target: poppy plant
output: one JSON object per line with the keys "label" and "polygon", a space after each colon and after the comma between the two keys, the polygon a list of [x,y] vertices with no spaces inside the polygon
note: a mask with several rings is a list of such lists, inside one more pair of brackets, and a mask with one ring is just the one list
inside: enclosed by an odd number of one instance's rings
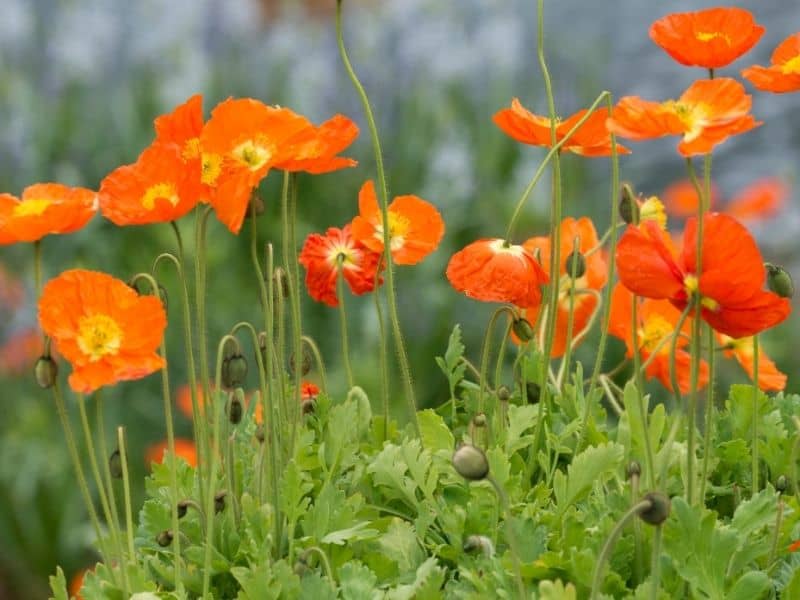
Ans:
{"label": "poppy plant", "polygon": [[732,7],[718,7],[692,12],[668,14],[652,24],[649,31],[650,38],[679,63],[686,66],[695,66],[711,69],[720,68],[729,64],[751,49],[758,41],[765,31],[764,27],[756,23],[752,14],[744,9]]}
{"label": "poppy plant", "polygon": [[10,194],[0,194],[0,244],[9,244],[17,242],[32,242],[37,241],[50,234],[62,234],[71,233],[83,227],[94,215],[97,209],[97,194],[91,190],[77,187],[73,188],[59,183],[38,183],[24,189],[21,200]]}
{"label": "poppy plant", "polygon": [[124,282],[104,273],[82,270],[69,270],[45,284],[38,306],[39,321],[43,331],[53,340],[57,350],[73,367],[68,384],[78,393],[90,393],[103,386],[126,380],[139,379],[163,367],[166,361],[156,352],[161,343],[166,325],[166,315],[160,299],[154,296],[140,296]]}
{"label": "poppy plant", "polygon": [[[637,350],[643,362],[647,362],[645,373],[649,379],[656,378],[670,391],[674,391],[672,387],[672,376],[670,370],[672,341],[681,313],[669,301],[637,298],[637,326],[634,336],[632,311],[633,303],[633,294],[622,285],[617,283],[612,293],[609,328],[609,333],[626,343],[626,356],[631,358]],[[685,350],[691,328],[691,319],[686,318],[682,326],[678,338],[675,342],[675,373],[680,393],[685,395],[691,388],[691,355]],[[698,390],[703,388],[709,381],[708,365],[705,361],[701,361],[698,377]]]}
{"label": "poppy plant", "polygon": [[157,117],[154,122],[157,143],[166,144],[174,144],[185,161],[200,160],[200,137],[204,124],[202,105],[202,95],[196,93],[185,102],[178,106],[170,113]]}
{"label": "poppy plant", "polygon": [[610,131],[623,137],[635,140],[647,140],[669,135],[681,135],[682,139],[677,148],[681,155],[687,157],[711,152],[716,145],[725,141],[728,137],[748,131],[760,125],[749,112],[751,107],[751,99],[740,82],[729,78],[695,81],[678,99],[659,103],[631,96],[622,97],[606,124]]}
{"label": "poppy plant", "polygon": [[[436,249],[444,234],[444,222],[439,212],[432,204],[413,195],[396,196],[388,207],[389,235],[391,252],[394,262],[401,265],[412,265],[419,262]],[[351,225],[353,237],[376,253],[382,253],[384,246],[384,234],[381,211],[377,199],[373,182],[371,180],[364,183],[359,193],[359,215],[354,218]]]}
{"label": "poppy plant", "polygon": [[[535,146],[552,147],[551,124],[549,117],[539,116],[526,109],[515,97],[510,107],[498,111],[493,118],[494,123],[505,133],[519,142]],[[607,156],[611,155],[611,140],[605,125],[606,119],[610,116],[607,109],[597,109],[588,118],[561,147],[561,151],[567,151],[580,155],[590,157]],[[568,132],[577,124],[587,111],[583,109],[564,120],[556,120],[556,142],[563,140]],[[623,154],[631,152],[626,148],[618,144],[617,152]]]}
{"label": "poppy plant", "polygon": [[341,229],[333,227],[328,229],[325,235],[314,233],[308,236],[299,256],[299,262],[306,268],[306,285],[310,296],[315,300],[334,307],[338,306],[339,300],[336,293],[338,272],[341,267],[344,279],[354,294],[360,295],[373,291],[380,258],[379,254],[371,250],[353,237],[350,224]]}
{"label": "poppy plant", "polygon": [[759,90],[777,93],[800,91],[800,32],[796,32],[787,38],[773,51],[769,68],[757,65],[742,70],[741,75]]}
{"label": "poppy plant", "polygon": [[[590,291],[602,290],[607,280],[607,268],[605,259],[597,249],[599,242],[594,225],[586,216],[576,220],[570,217],[563,220],[560,227],[561,243],[559,275],[559,296],[554,339],[552,345],[551,356],[555,358],[563,355],[566,349],[568,324],[569,320],[571,291],[575,290],[573,296],[573,338],[581,333],[589,323],[598,305],[598,297]],[[550,277],[550,236],[533,237],[523,243],[523,247],[540,260],[545,272]],[[579,240],[579,252],[585,256],[585,271],[573,281],[568,265],[568,259],[573,250],[574,240],[577,236]],[[536,308],[527,317],[529,321],[535,321],[541,308]],[[593,254],[586,256],[591,249]]]}
{"label": "poppy plant", "polygon": [[528,250],[520,245],[513,245],[503,239],[480,239],[470,244],[452,256],[447,267],[446,275],[452,286],[458,291],[471,298],[482,301],[511,303],[521,308],[537,308],[541,301],[541,286],[549,281],[547,273]]}
{"label": "poppy plant", "polygon": [[[754,337],[748,337],[736,339],[718,333],[717,338],[723,349],[725,356],[729,358],[735,358],[750,379],[754,380]],[[759,353],[758,376],[758,385],[761,390],[768,391],[781,391],[786,387],[787,376],[778,370],[774,362],[760,349]]]}
{"label": "poppy plant", "polygon": [[675,252],[667,235],[653,222],[644,222],[641,227],[629,226],[618,243],[616,257],[620,281],[633,293],[649,298],[669,300],[681,311],[695,298],[703,319],[719,332],[735,338],[753,335],[783,321],[791,311],[790,301],[763,289],[766,278],[766,271],[758,247],[747,229],[732,217],[717,213],[709,213],[704,216],[704,234],[702,242],[702,270],[697,273],[697,226],[696,219],[688,219],[684,232],[681,253]]}

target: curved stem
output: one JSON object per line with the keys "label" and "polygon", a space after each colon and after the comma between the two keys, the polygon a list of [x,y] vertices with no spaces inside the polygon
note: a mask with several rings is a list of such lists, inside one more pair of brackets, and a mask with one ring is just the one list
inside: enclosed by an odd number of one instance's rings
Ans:
{"label": "curved stem", "polygon": [[515,316],[512,309],[507,306],[502,306],[495,310],[490,319],[484,337],[482,348],[480,368],[479,392],[478,403],[478,414],[485,413],[485,398],[484,389],[487,385],[487,375],[489,358],[491,343],[491,334],[498,317],[506,312],[513,319]]}
{"label": "curved stem", "polygon": [[381,148],[377,128],[368,97],[351,64],[344,45],[342,31],[342,0],[336,0],[336,27],[338,47],[344,66],[363,105],[371,136],[375,157],[380,195],[381,221],[384,225],[383,234],[387,304],[399,364],[402,375],[406,397],[412,422],[418,437],[421,435],[416,410],[416,401],[408,358],[404,345],[397,307],[390,239],[390,228],[384,224],[389,224],[388,211],[388,193]]}
{"label": "curved stem", "polygon": [[327,577],[332,588],[336,591],[336,585],[330,563],[326,554],[320,547],[316,546],[312,546],[306,549],[307,552],[316,552],[319,557],[322,564]]}
{"label": "curved stem", "polygon": [[320,378],[321,387],[324,394],[328,395],[328,391],[326,370],[322,356],[318,346],[312,337],[308,335],[303,335],[301,339],[303,343],[310,349],[315,361]]}
{"label": "curved stem", "polygon": [[338,266],[337,273],[337,292],[341,331],[342,353],[342,357],[347,379],[348,390],[353,388],[354,383],[351,365],[349,355],[349,347],[346,312],[344,301],[344,285],[343,262],[343,257],[340,255],[337,259]]}

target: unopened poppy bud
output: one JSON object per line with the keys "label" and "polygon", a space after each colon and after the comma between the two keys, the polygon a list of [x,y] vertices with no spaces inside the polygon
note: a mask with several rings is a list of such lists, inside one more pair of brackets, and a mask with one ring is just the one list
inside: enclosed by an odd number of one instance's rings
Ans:
{"label": "unopened poppy bud", "polygon": [[671,505],[669,497],[660,492],[650,492],[644,496],[644,500],[649,500],[651,504],[649,508],[643,510],[639,513],[639,517],[646,523],[653,525],[659,525],[667,519],[670,513]]}
{"label": "unopened poppy bud", "polygon": [[479,448],[470,444],[462,444],[454,453],[452,460],[453,465],[456,471],[464,478],[473,481],[482,480],[489,474],[489,464],[485,453]]}
{"label": "unopened poppy bud", "polygon": [[306,553],[301,553],[298,557],[293,567],[293,571],[298,577],[302,577],[309,570]]}
{"label": "unopened poppy bud", "polygon": [[192,501],[187,500],[183,500],[178,502],[177,507],[177,515],[179,519],[181,519],[186,516],[189,507]]}
{"label": "unopened poppy bud", "polygon": [[531,404],[535,404],[539,402],[541,394],[541,389],[540,385],[532,381],[526,382],[527,401]]}
{"label": "unopened poppy bud", "polygon": [[[301,356],[300,372],[303,377],[310,372],[312,364],[312,357],[307,347],[304,344]],[[290,355],[289,364],[289,370],[291,374],[295,374],[295,354],[294,352]]]}
{"label": "unopened poppy bud", "polygon": [[472,424],[476,427],[486,427],[486,417],[484,413],[477,413],[472,419]]}
{"label": "unopened poppy bud", "polygon": [[586,271],[586,261],[584,255],[578,251],[573,251],[565,258],[565,266],[567,275],[571,278],[577,279],[583,276]]}
{"label": "unopened poppy bud", "polygon": [[303,415],[312,414],[315,410],[316,403],[314,399],[310,398],[306,398],[301,401],[301,411]]}
{"label": "unopened poppy bud", "polygon": [[480,552],[487,557],[492,557],[494,554],[494,547],[491,539],[486,536],[478,535],[470,535],[465,540],[462,547],[464,552],[469,553]]}
{"label": "unopened poppy bud", "polygon": [[634,460],[629,463],[626,469],[626,474],[628,479],[635,477],[633,476],[639,477],[641,474],[641,466],[639,462]]}
{"label": "unopened poppy bud", "polygon": [[241,353],[236,353],[223,360],[221,371],[222,384],[226,389],[234,388],[242,384],[247,374],[248,368],[247,361]]}
{"label": "unopened poppy bud", "polygon": [[58,370],[57,364],[51,356],[43,355],[35,362],[34,373],[35,379],[38,385],[43,389],[50,389],[55,383],[57,378]]}
{"label": "unopened poppy bud", "polygon": [[786,491],[788,486],[788,482],[786,476],[780,475],[776,481],[775,487],[778,492],[782,493]]}
{"label": "unopened poppy bud", "polygon": [[156,541],[160,547],[165,547],[169,546],[172,542],[174,537],[172,531],[168,530],[161,531],[156,537]]}
{"label": "unopened poppy bud", "polygon": [[[240,423],[243,415],[243,407],[242,402],[237,393],[235,393],[228,403],[228,408],[227,412],[229,421],[232,424],[236,425]],[[237,392],[242,389],[241,388],[237,388]]]}
{"label": "unopened poppy bud", "polygon": [[265,430],[263,424],[260,424],[256,429],[255,433],[255,437],[259,443],[263,443],[265,439]]}
{"label": "unopened poppy bud", "polygon": [[221,490],[214,495],[214,507],[215,513],[221,513],[225,508],[225,499],[227,494],[227,490]]}
{"label": "unopened poppy bud", "polygon": [[769,290],[783,298],[792,298],[794,293],[794,287],[792,278],[786,270],[779,266],[774,265],[770,263],[765,263],[765,267],[767,271],[767,283]]}
{"label": "unopened poppy bud", "polygon": [[110,474],[112,478],[119,479],[123,477],[123,471],[122,466],[121,455],[119,449],[117,449],[110,455],[109,460],[109,468]]}
{"label": "unopened poppy bud", "polygon": [[638,223],[639,218],[637,201],[633,189],[629,183],[622,183],[621,190],[620,200],[618,205],[618,209],[620,217],[625,223],[630,224]]}
{"label": "unopened poppy bud", "polygon": [[526,343],[533,339],[534,335],[533,327],[527,319],[521,317],[513,320],[512,327],[513,332],[521,342]]}
{"label": "unopened poppy bud", "polygon": [[508,386],[504,385],[500,385],[497,389],[496,393],[498,399],[502,402],[508,402],[511,396],[511,391]]}

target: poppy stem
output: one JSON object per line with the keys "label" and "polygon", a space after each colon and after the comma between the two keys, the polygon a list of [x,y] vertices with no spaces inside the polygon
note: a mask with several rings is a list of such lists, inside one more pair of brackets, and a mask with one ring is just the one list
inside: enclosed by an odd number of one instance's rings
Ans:
{"label": "poppy stem", "polygon": [[662,525],[658,523],[655,527],[653,535],[652,558],[650,580],[651,580],[650,593],[651,600],[657,600],[659,596],[660,580],[660,561],[662,534]]}
{"label": "poppy stem", "polygon": [[712,328],[706,325],[708,345],[708,360],[709,380],[706,399],[703,450],[704,454],[703,458],[702,473],[700,481],[700,496],[701,503],[705,503],[705,493],[707,485],[708,471],[711,452],[710,450],[711,442],[711,431],[713,427],[714,395],[715,369],[715,360],[714,333]]}
{"label": "poppy stem", "polygon": [[[568,274],[569,280],[568,307],[567,329],[565,343],[565,348],[557,379],[559,390],[562,384],[563,373],[567,372],[569,368],[573,346],[574,315],[576,288],[576,283],[578,260],[571,260],[571,270]],[[571,256],[576,257],[580,252],[580,236],[575,236],[573,240]]]}
{"label": "poppy stem", "polygon": [[[380,374],[380,391],[382,400],[383,414],[384,419],[383,428],[383,436],[384,442],[388,437],[389,413],[389,377],[387,359],[387,337],[385,323],[382,312],[381,301],[380,295],[376,291],[373,295],[379,329],[379,352]],[[376,269],[375,278],[373,289],[377,290],[379,284],[380,274],[380,269]]]}
{"label": "poppy stem", "polygon": [[751,478],[752,484],[752,495],[754,496],[758,493],[759,487],[759,430],[758,426],[759,416],[759,399],[760,393],[758,381],[759,369],[759,348],[758,335],[753,335],[753,396],[752,419],[752,474]]}
{"label": "poppy stem", "polygon": [[484,337],[481,356],[479,386],[478,407],[477,414],[485,414],[485,387],[488,387],[487,376],[489,358],[491,346],[491,335],[498,318],[504,313],[509,315],[511,319],[515,318],[514,310],[507,306],[501,306],[493,312],[488,324]]}
{"label": "poppy stem", "polygon": [[[198,213],[195,228],[195,291],[196,313],[200,369],[200,382],[202,387],[204,402],[210,405],[211,401],[211,393],[208,354],[207,326],[205,308],[206,284],[206,233],[209,216],[213,210],[212,206],[208,206]],[[203,426],[204,439],[200,447],[202,457],[201,464],[208,465],[210,459],[209,454],[208,431],[205,422]],[[208,470],[200,470],[201,477],[208,474]],[[207,418],[207,414],[200,418]]]}
{"label": "poppy stem", "polygon": [[344,258],[342,254],[337,257],[337,295],[339,312],[341,329],[342,353],[342,358],[347,380],[348,390],[353,388],[354,382],[350,360],[346,312],[344,301],[344,278],[343,267]]}
{"label": "poppy stem", "polygon": [[380,191],[381,221],[383,225],[383,251],[386,268],[386,293],[389,315],[392,326],[396,352],[403,380],[406,399],[408,403],[411,420],[417,435],[421,439],[420,428],[416,412],[417,407],[410,367],[400,326],[395,290],[388,210],[388,193],[381,148],[376,124],[368,97],[352,66],[344,45],[342,27],[342,0],[336,0],[336,30],[338,47],[343,64],[362,103],[370,132],[375,156],[378,182]]}
{"label": "poppy stem", "polygon": [[777,551],[778,542],[780,537],[780,530],[782,523],[784,508],[784,502],[782,498],[782,493],[778,493],[777,511],[775,524],[770,552],[768,560],[766,564],[768,569],[771,570]]}
{"label": "poppy stem", "polygon": [[[128,468],[127,449],[125,438],[125,429],[120,425],[117,429],[117,438],[123,482],[126,525],[126,533],[129,556],[135,557],[133,522],[129,472]],[[176,589],[177,591],[180,580],[178,574],[178,568],[176,565]],[[180,555],[176,547],[175,558],[176,564]]]}
{"label": "poppy stem", "polygon": [[303,335],[301,339],[304,345],[308,347],[313,356],[320,379],[320,383],[322,391],[324,394],[328,395],[327,377],[325,365],[321,353],[317,344],[313,338],[308,335]]}

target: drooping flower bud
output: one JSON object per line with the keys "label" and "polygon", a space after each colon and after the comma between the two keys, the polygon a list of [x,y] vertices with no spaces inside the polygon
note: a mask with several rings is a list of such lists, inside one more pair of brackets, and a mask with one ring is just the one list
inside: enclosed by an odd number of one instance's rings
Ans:
{"label": "drooping flower bud", "polygon": [[165,530],[161,532],[156,536],[156,541],[160,547],[168,547],[172,542],[174,537],[171,530]]}
{"label": "drooping flower bud", "polygon": [[644,500],[649,500],[651,504],[650,508],[644,510],[639,513],[639,517],[646,523],[653,525],[659,525],[667,519],[670,513],[671,505],[669,497],[660,492],[650,492],[644,496]]}
{"label": "drooping flower bud", "polygon": [[221,513],[225,508],[225,499],[227,494],[227,490],[222,490],[217,492],[214,496],[214,507],[215,513]]}
{"label": "drooping flower bud", "polygon": [[[310,372],[312,364],[312,356],[306,345],[304,343],[301,355],[300,368],[300,372],[301,376],[305,376]],[[289,359],[289,371],[293,376],[295,373],[295,354],[293,351]]]}
{"label": "drooping flower bud", "polygon": [[769,290],[783,298],[792,298],[794,293],[794,287],[792,278],[788,272],[783,268],[769,263],[765,263],[765,267],[767,271],[767,283]]}
{"label": "drooping flower bud", "polygon": [[35,379],[38,385],[43,389],[50,389],[55,383],[57,378],[58,370],[57,364],[51,356],[47,355],[43,355],[35,362],[34,373]]}
{"label": "drooping flower bud", "polygon": [[475,481],[484,479],[489,474],[489,464],[485,453],[479,448],[470,444],[462,444],[454,453],[452,460],[453,465],[456,471],[463,477],[468,480]]}
{"label": "drooping flower bud", "polygon": [[513,319],[512,324],[512,329],[514,333],[521,342],[526,343],[533,339],[534,333],[531,323],[524,317]]}
{"label": "drooping flower bud", "polygon": [[633,476],[639,477],[641,474],[641,466],[638,461],[632,460],[628,465],[626,469],[626,474],[628,479],[635,477]]}
{"label": "drooping flower bud", "polygon": [[578,251],[573,251],[566,257],[565,262],[566,272],[569,277],[577,279],[583,276],[586,271],[586,260],[583,254]]}
{"label": "drooping flower bud", "polygon": [[511,396],[511,391],[508,386],[504,385],[500,385],[497,389],[496,394],[498,399],[502,402],[508,402]]}
{"label": "drooping flower bud", "polygon": [[221,374],[222,384],[225,388],[230,389],[242,385],[246,377],[248,369],[247,361],[237,348],[237,351],[224,359],[221,368]]}
{"label": "drooping flower bud", "polygon": [[634,224],[639,222],[638,206],[634,192],[631,185],[628,183],[623,183],[621,187],[620,202],[619,200],[618,209],[620,218],[627,224]]}
{"label": "drooping flower bud", "polygon": [[481,428],[486,426],[486,415],[483,413],[478,413],[472,418],[472,422],[473,426]]}
{"label": "drooping flower bud", "polygon": [[526,384],[527,401],[531,404],[535,404],[539,402],[541,394],[541,386],[535,382],[529,380]]}
{"label": "drooping flower bud", "polygon": [[788,481],[785,475],[780,475],[776,481],[775,488],[779,493],[783,493],[787,490],[788,486]]}
{"label": "drooping flower bud", "polygon": [[265,439],[265,429],[263,424],[259,424],[256,429],[255,433],[255,437],[256,439],[259,443],[263,443]]}
{"label": "drooping flower bud", "polygon": [[489,537],[480,535],[470,535],[465,540],[462,547],[464,552],[469,553],[480,552],[487,557],[492,557],[494,554],[494,545]]}
{"label": "drooping flower bud", "polygon": [[177,513],[179,520],[186,516],[189,507],[192,501],[186,500],[180,500],[177,505]]}
{"label": "drooping flower bud", "polygon": [[123,471],[122,466],[121,455],[119,449],[115,449],[112,453],[109,458],[109,470],[112,478],[119,479],[123,477]]}
{"label": "drooping flower bud", "polygon": [[237,388],[234,394],[230,399],[228,403],[227,411],[229,422],[234,425],[240,424],[243,413],[243,404],[239,392],[241,392],[241,388]]}

